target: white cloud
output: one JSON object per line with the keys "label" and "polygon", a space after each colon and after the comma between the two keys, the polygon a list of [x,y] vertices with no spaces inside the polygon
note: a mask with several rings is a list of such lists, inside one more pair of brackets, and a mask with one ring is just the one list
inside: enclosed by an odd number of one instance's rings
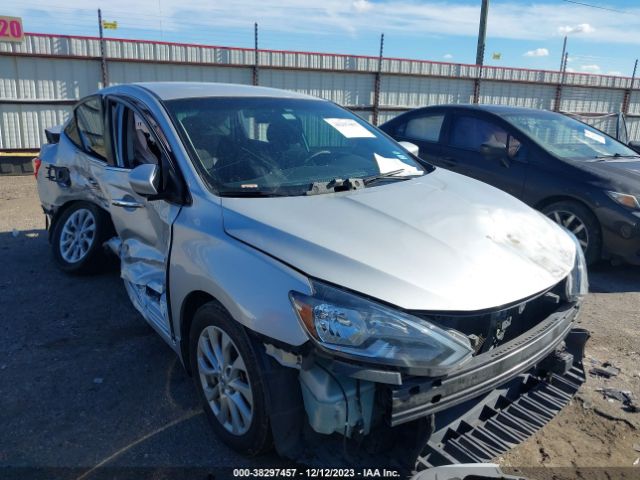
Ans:
{"label": "white cloud", "polygon": [[596,30],[588,23],[584,23],[576,25],[572,26],[566,25],[558,28],[558,32],[563,35],[566,35],[578,33],[592,33]]}
{"label": "white cloud", "polygon": [[358,12],[365,12],[369,10],[373,7],[371,3],[367,0],[354,0],[352,4],[354,9]]}
{"label": "white cloud", "polygon": [[449,53],[445,54],[443,56],[444,59],[453,59],[453,55]]}
{"label": "white cloud", "polygon": [[[175,33],[198,32],[204,42],[211,36],[206,33],[214,29],[234,30],[239,33],[226,35],[231,44],[250,36],[253,23],[257,21],[262,32],[282,34],[293,33],[312,35],[359,35],[385,32],[392,39],[394,34],[413,34],[417,37],[454,35],[471,38],[477,38],[480,1],[433,0],[428,2],[417,0],[388,0],[384,1],[360,0],[324,0],[320,3],[295,0],[237,0],[233,2],[213,2],[209,0],[136,0],[64,0],[64,9],[50,9],[40,0],[3,0],[4,10],[25,18],[25,26],[31,31],[51,31],[51,25],[59,24],[62,31],[74,29],[73,33],[95,34],[95,11],[102,4],[103,18],[118,20],[119,30],[112,34],[132,36],[144,34],[148,38],[163,30],[169,39]],[[625,8],[626,14],[595,9],[573,4],[548,0],[534,0],[526,2],[514,0],[503,0],[490,8],[487,38],[536,41],[548,40],[563,33],[579,33],[582,41],[612,44],[629,44],[640,45],[640,5]]]}
{"label": "white cloud", "polygon": [[527,51],[524,55],[524,56],[529,57],[540,57],[549,56],[549,50],[545,48],[536,48],[538,49]]}
{"label": "white cloud", "polygon": [[581,65],[580,69],[585,72],[597,73],[601,71],[601,67],[599,65],[595,64],[590,64],[588,65]]}

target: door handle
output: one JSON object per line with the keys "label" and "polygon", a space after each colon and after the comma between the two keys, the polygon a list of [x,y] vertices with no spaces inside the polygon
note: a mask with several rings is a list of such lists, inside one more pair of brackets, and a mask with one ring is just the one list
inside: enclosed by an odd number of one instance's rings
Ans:
{"label": "door handle", "polygon": [[131,201],[122,199],[118,200],[113,200],[111,205],[126,208],[130,208],[135,209],[144,207],[145,206],[141,203],[135,201]]}

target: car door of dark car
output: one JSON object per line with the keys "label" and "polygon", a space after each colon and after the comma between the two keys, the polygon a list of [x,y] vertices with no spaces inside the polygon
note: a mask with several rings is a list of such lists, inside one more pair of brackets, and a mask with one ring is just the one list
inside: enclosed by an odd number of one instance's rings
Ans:
{"label": "car door of dark car", "polygon": [[[526,147],[517,136],[513,134],[509,128],[500,124],[492,118],[465,112],[458,112],[453,115],[448,124],[447,135],[443,135],[441,151],[443,167],[479,180],[501,189],[517,197],[522,195],[527,170]],[[484,144],[505,145],[505,154],[498,157],[489,156],[481,151]]]}
{"label": "car door of dark car", "polygon": [[398,141],[406,141],[414,144],[419,147],[419,156],[423,159],[432,164],[438,166],[442,166],[442,144],[440,143],[441,133],[446,122],[446,112],[439,110],[426,112],[418,112],[407,117],[406,120],[394,125],[391,131],[387,131],[390,135]]}

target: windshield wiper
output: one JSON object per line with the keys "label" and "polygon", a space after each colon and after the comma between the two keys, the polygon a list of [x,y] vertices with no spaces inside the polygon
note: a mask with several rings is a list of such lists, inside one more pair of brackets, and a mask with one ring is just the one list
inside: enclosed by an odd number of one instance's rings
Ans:
{"label": "windshield wiper", "polygon": [[218,195],[222,197],[235,197],[250,198],[273,197],[279,197],[290,196],[290,194],[282,193],[271,191],[265,191],[249,189],[231,189],[229,190],[222,190],[218,192]]}
{"label": "windshield wiper", "polygon": [[609,155],[605,155],[595,156],[594,158],[599,160],[603,160],[613,158],[635,158],[640,156],[640,155],[623,155],[619,153],[614,153],[616,154]]}
{"label": "windshield wiper", "polygon": [[360,178],[348,178],[346,179],[336,178],[326,182],[313,182],[306,194],[313,195],[361,189],[374,182],[383,179],[406,180],[421,175],[407,175],[400,177],[393,176],[406,171],[406,169],[399,169],[397,170],[372,175]]}
{"label": "windshield wiper", "polygon": [[[386,178],[391,177],[400,173],[405,172],[405,169],[397,169],[399,170],[388,171],[390,172],[381,173],[365,177],[362,179],[365,185],[367,185],[375,181]],[[404,176],[400,177],[397,177],[397,179],[401,180],[409,178],[409,176]]]}
{"label": "windshield wiper", "polygon": [[317,181],[312,183],[305,195],[314,195],[361,189],[365,187],[364,179],[360,178],[349,178],[345,179],[335,178],[326,182]]}

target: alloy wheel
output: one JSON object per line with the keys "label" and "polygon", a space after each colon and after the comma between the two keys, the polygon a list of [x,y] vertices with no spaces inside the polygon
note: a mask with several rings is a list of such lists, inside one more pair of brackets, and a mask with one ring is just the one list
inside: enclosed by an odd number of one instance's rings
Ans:
{"label": "alloy wheel", "polygon": [[589,236],[587,227],[580,217],[569,211],[558,210],[554,210],[546,213],[548,217],[571,232],[575,235],[583,250],[586,252],[589,245]]}
{"label": "alloy wheel", "polygon": [[246,365],[236,345],[226,332],[215,326],[207,326],[201,333],[198,341],[197,358],[197,365],[199,377],[207,404],[221,425],[230,433],[237,436],[242,435],[249,430],[253,416],[253,394]]}
{"label": "alloy wheel", "polygon": [[85,257],[91,248],[95,240],[96,230],[96,220],[93,213],[89,209],[80,208],[72,213],[67,219],[64,224],[60,236],[60,254],[63,260],[69,263],[77,263]]}

